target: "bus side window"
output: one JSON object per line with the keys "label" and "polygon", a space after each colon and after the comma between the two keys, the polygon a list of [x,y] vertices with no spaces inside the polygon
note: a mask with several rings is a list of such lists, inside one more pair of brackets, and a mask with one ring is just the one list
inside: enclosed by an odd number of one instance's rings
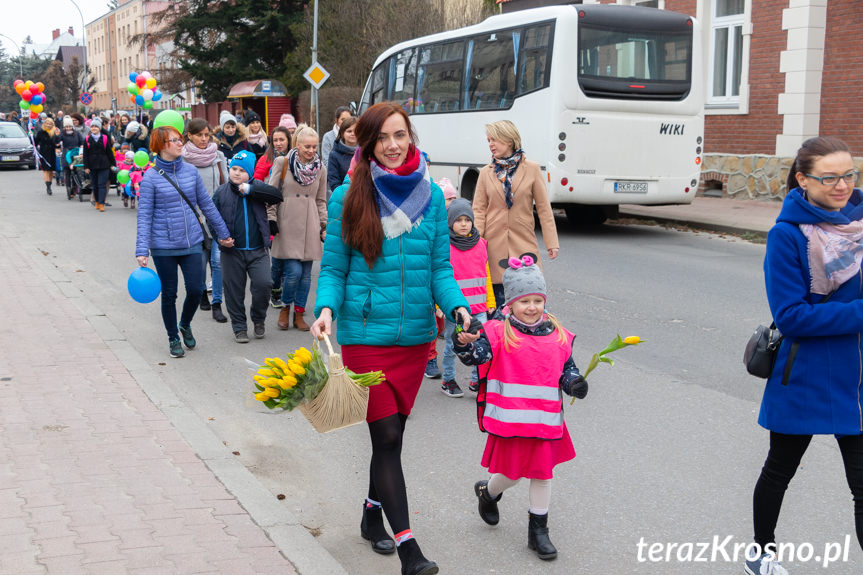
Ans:
{"label": "bus side window", "polygon": [[389,99],[400,104],[410,115],[414,112],[414,91],[417,78],[417,70],[416,49],[409,48],[390,58],[389,75]]}
{"label": "bus side window", "polygon": [[543,25],[530,27],[525,30],[519,60],[519,69],[518,96],[547,86],[551,24]]}
{"label": "bus side window", "polygon": [[417,76],[417,104],[415,113],[419,114],[426,113],[445,112],[457,110],[463,72],[464,41],[459,40],[427,46],[420,48],[419,69]]}
{"label": "bus side window", "polygon": [[497,109],[505,98],[507,93],[515,93],[515,68],[514,33],[509,31],[501,31],[474,38],[473,43],[473,48],[471,56],[468,92],[468,101],[473,109]]}

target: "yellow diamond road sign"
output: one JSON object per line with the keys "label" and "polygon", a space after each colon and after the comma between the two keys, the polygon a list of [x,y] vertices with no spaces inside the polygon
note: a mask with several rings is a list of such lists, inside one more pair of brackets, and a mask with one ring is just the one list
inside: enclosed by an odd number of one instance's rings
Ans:
{"label": "yellow diamond road sign", "polygon": [[303,76],[316,88],[320,88],[326,81],[329,78],[330,74],[325,68],[315,61],[306,71]]}

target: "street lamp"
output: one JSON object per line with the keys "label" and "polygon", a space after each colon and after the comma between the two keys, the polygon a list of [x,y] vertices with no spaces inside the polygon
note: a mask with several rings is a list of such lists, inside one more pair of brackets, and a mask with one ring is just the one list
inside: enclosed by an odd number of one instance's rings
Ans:
{"label": "street lamp", "polygon": [[20,48],[14,40],[4,34],[0,34],[4,38],[8,40],[13,43],[18,51],[18,55],[20,72],[21,79],[23,80],[23,68],[21,52]]}
{"label": "street lamp", "polygon": [[78,11],[81,18],[82,27],[81,29],[83,48],[83,68],[84,72],[82,82],[82,93],[87,92],[87,61],[86,48],[85,27],[83,15],[78,4],[73,0],[69,0],[75,6]]}

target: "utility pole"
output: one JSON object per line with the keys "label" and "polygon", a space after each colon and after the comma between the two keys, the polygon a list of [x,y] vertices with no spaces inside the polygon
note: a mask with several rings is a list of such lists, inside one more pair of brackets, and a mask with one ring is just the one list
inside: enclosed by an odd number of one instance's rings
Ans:
{"label": "utility pole", "polygon": [[[319,121],[318,114],[318,89],[314,85],[312,88],[311,99],[310,122],[312,122],[312,128],[318,130]],[[314,64],[318,62],[317,53],[318,16],[318,0],[314,0],[314,25],[313,34],[312,57],[312,63]]]}

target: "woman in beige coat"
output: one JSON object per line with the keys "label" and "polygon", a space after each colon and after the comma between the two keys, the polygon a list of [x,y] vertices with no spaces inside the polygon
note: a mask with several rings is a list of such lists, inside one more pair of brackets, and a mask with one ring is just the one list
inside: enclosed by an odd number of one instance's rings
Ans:
{"label": "woman in beige coat", "polygon": [[513,257],[519,258],[526,253],[534,254],[539,263],[539,248],[536,236],[533,209],[535,203],[549,259],[554,259],[558,256],[559,245],[555,222],[544,179],[538,164],[527,160],[521,147],[520,133],[512,122],[505,120],[486,125],[488,143],[493,156],[492,162],[481,169],[474,195],[473,206],[476,228],[487,242],[489,269],[496,302],[506,301],[503,292],[502,277],[504,269],[499,263]]}
{"label": "woman in beige coat", "polygon": [[318,135],[315,130],[305,125],[300,125],[293,136],[293,149],[285,156],[277,158],[273,164],[268,183],[282,190],[283,203],[268,207],[268,217],[273,238],[271,253],[273,286],[281,286],[281,299],[284,305],[279,313],[278,328],[285,330],[289,329],[291,304],[294,308],[293,326],[300,330],[308,332],[309,328],[303,317],[311,282],[311,270],[313,261],[321,259],[327,219],[327,174],[317,153]]}

